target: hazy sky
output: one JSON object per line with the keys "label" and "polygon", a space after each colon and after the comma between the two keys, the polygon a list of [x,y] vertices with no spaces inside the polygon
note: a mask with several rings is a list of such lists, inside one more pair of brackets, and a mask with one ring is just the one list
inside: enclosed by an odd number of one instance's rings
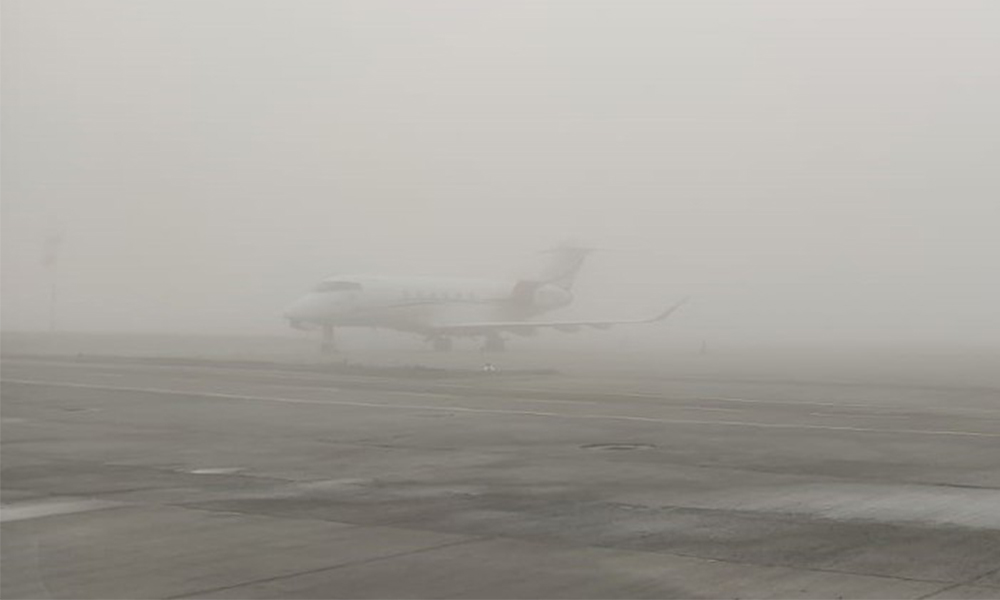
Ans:
{"label": "hazy sky", "polygon": [[281,306],[326,274],[344,272],[504,276],[533,252],[572,235],[606,249],[581,273],[575,316],[640,316],[686,294],[695,302],[674,324],[678,332],[715,340],[1000,343],[1000,1],[890,0],[485,1],[6,0],[3,5],[3,328],[45,329],[49,280],[42,262],[44,238],[59,227],[67,232],[60,259],[60,327],[75,330],[282,332]]}

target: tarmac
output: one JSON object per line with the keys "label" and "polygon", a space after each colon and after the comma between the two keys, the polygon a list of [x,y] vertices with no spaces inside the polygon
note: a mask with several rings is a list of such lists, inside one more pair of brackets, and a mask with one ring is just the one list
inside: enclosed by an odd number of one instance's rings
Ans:
{"label": "tarmac", "polygon": [[412,354],[374,363],[7,353],[2,363],[2,574],[2,598],[1000,598],[1000,389],[987,377],[974,383],[884,380],[811,373],[798,377],[748,374],[748,370],[677,368],[655,357],[627,369],[622,361],[498,358],[496,374],[479,370],[480,356]]}

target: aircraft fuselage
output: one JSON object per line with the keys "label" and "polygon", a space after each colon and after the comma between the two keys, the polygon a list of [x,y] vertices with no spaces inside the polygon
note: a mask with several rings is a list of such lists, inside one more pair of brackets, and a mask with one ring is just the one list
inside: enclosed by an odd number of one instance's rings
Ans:
{"label": "aircraft fuselage", "polygon": [[523,320],[571,304],[573,297],[572,293],[555,285],[540,284],[524,290],[519,283],[496,280],[402,277],[348,276],[328,278],[290,305],[285,312],[285,317],[295,326],[377,327],[430,334],[435,328],[457,323]]}

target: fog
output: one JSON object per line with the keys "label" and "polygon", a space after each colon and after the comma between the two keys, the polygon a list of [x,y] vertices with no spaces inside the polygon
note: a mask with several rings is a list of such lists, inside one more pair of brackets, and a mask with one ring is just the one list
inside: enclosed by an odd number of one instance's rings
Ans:
{"label": "fog", "polygon": [[7,0],[3,16],[3,329],[11,332],[48,328],[50,273],[44,262],[46,240],[59,232],[57,329],[65,331],[303,334],[289,330],[280,317],[283,306],[324,276],[337,272],[505,277],[545,248],[571,236],[602,248],[582,270],[569,316],[594,318],[647,316],[685,295],[692,302],[667,325],[600,335],[738,343],[1000,345],[1000,118],[1000,4],[984,1],[840,1],[507,2]]}

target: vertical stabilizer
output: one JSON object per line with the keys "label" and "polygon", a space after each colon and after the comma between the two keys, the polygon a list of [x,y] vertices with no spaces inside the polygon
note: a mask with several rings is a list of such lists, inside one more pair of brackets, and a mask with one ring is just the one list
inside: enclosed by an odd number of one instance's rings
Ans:
{"label": "vertical stabilizer", "polygon": [[577,274],[587,255],[591,253],[593,249],[577,244],[566,243],[542,253],[544,259],[537,270],[534,280],[539,283],[555,285],[566,290],[571,290]]}

